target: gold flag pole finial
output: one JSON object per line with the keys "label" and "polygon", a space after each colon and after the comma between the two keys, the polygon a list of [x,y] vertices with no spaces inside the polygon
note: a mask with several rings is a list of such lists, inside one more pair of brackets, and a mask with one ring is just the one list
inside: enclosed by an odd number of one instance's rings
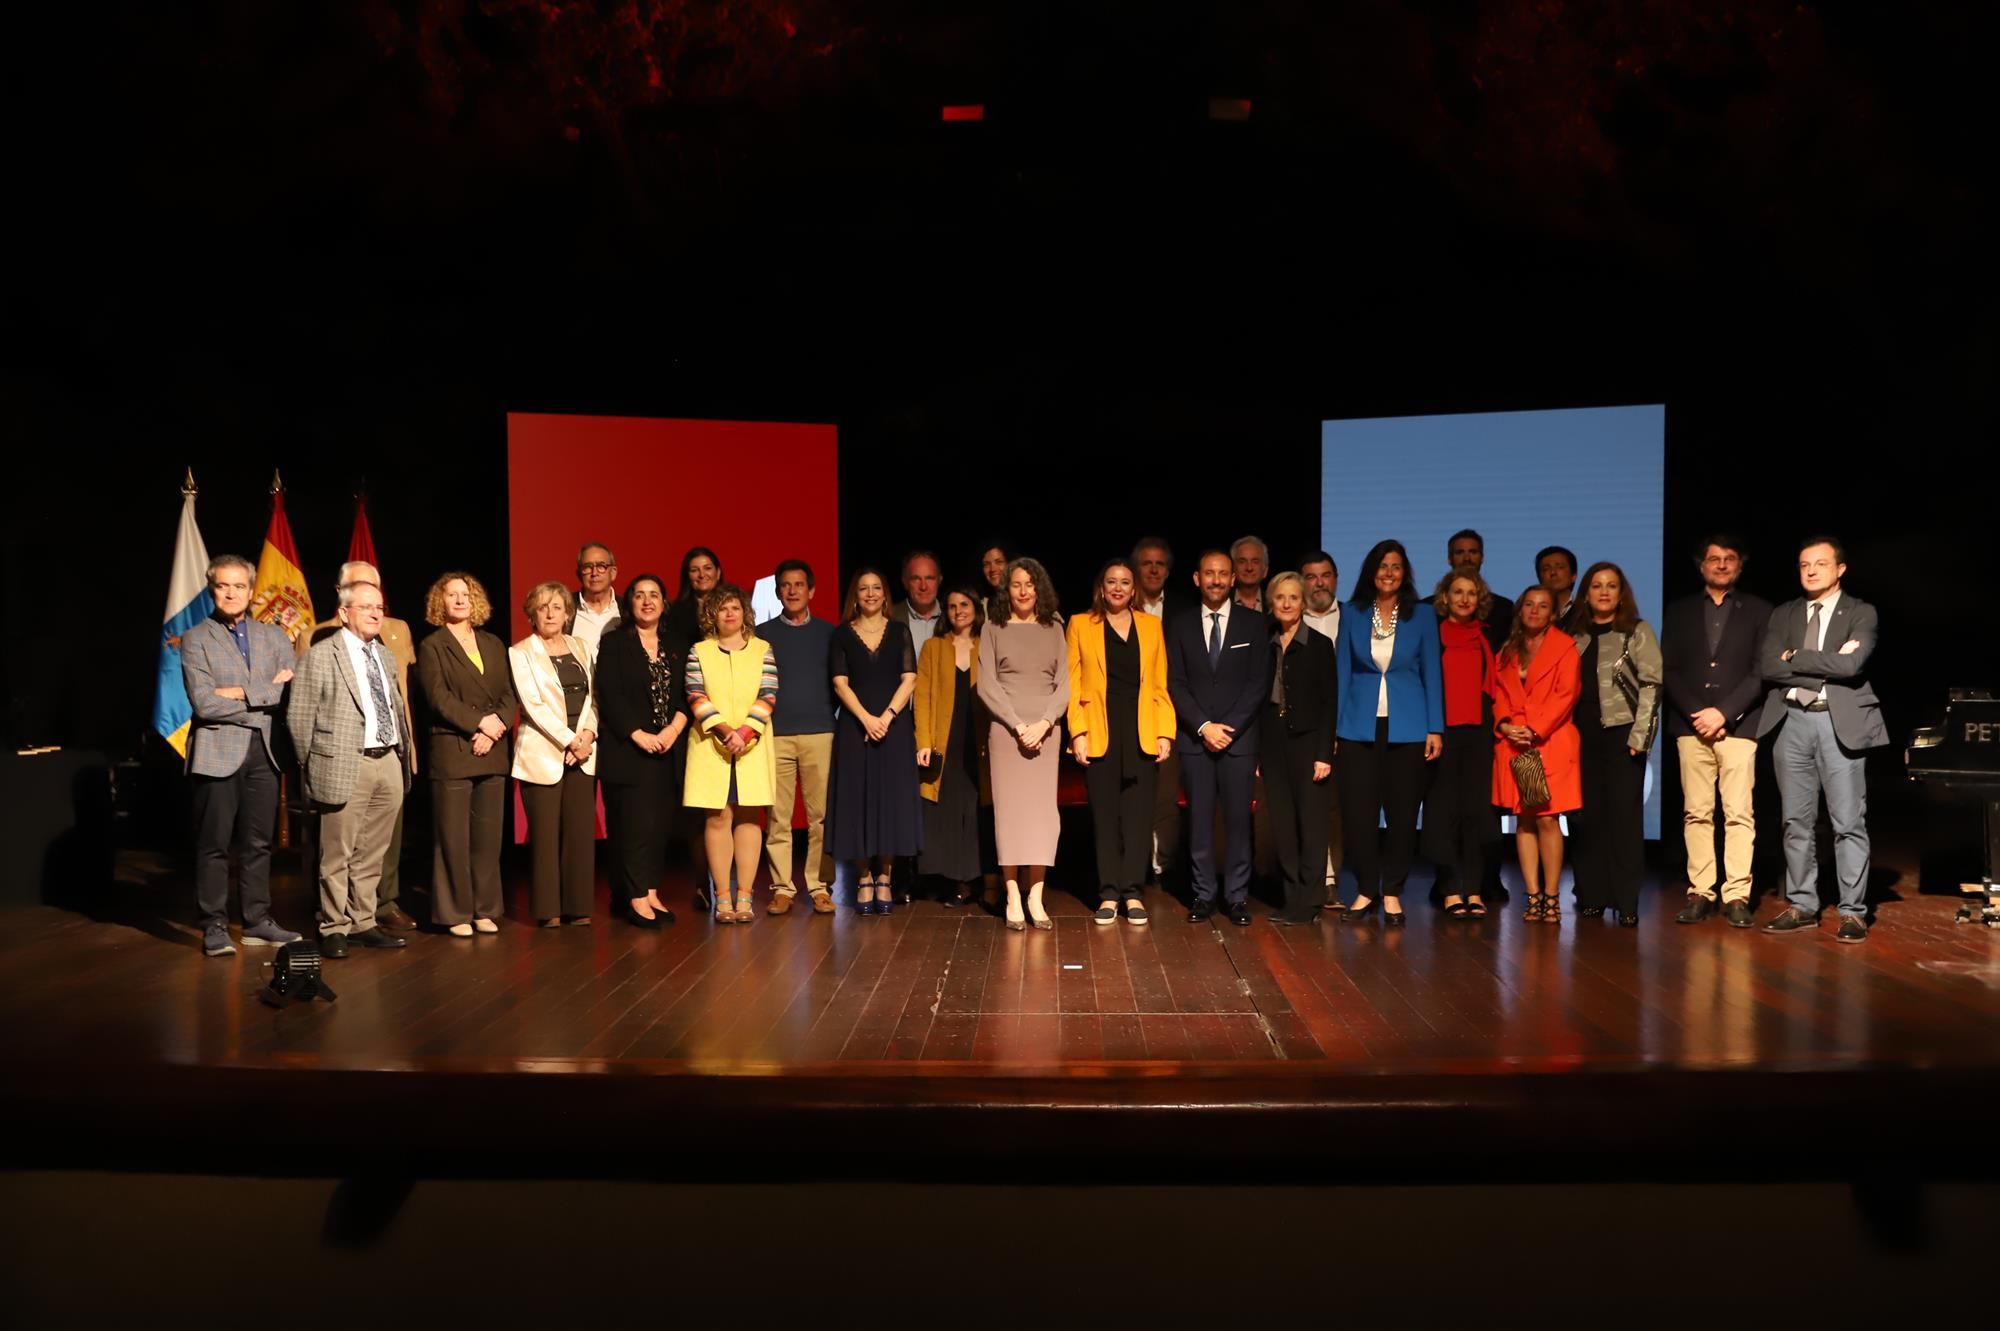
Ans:
{"label": "gold flag pole finial", "polygon": [[188,467],[181,492],[185,496],[193,496],[199,493],[193,477],[191,467]]}
{"label": "gold flag pole finial", "polygon": [[274,495],[282,493],[284,489],[279,471],[274,468],[273,479],[271,484],[270,491]]}

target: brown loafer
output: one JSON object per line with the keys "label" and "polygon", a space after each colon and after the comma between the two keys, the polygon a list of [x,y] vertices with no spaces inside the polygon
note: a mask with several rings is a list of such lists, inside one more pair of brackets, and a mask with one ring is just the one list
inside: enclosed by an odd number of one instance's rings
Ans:
{"label": "brown loafer", "polygon": [[829,914],[834,913],[835,907],[831,893],[823,890],[811,894],[811,899],[814,912],[820,914]]}
{"label": "brown loafer", "polygon": [[376,920],[378,927],[397,932],[415,932],[418,928],[418,922],[393,902],[378,909]]}
{"label": "brown loafer", "polygon": [[789,913],[793,907],[795,900],[794,894],[775,894],[767,908],[767,914],[777,916]]}

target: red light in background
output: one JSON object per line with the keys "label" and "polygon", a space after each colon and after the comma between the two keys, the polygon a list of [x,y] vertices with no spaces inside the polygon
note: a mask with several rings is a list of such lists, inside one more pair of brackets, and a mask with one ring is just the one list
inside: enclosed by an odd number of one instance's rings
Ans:
{"label": "red light in background", "polygon": [[965,105],[945,105],[941,107],[941,121],[948,123],[983,122],[985,115],[985,108],[983,104],[967,104]]}
{"label": "red light in background", "polygon": [[1250,120],[1252,111],[1252,100],[1248,99],[1210,97],[1208,101],[1208,117],[1214,121],[1228,121],[1241,122]]}

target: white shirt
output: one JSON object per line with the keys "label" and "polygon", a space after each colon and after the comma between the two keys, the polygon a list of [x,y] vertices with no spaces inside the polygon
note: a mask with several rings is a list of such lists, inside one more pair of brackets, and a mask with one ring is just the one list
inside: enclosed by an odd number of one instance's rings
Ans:
{"label": "white shirt", "polygon": [[[1811,638],[1811,627],[1814,621],[1810,606],[1816,604],[1820,607],[1817,619],[1817,641],[1809,640],[1802,644],[1803,650],[1823,651],[1827,633],[1841,594],[1837,589],[1828,593],[1818,601],[1808,603],[1808,638]],[[1789,692],[1789,697],[1803,706],[1826,701],[1826,693],[1824,687],[1817,691],[1810,691],[1794,686]]]}
{"label": "white shirt", "polygon": [[579,594],[571,633],[586,643],[594,660],[598,651],[601,635],[613,621],[621,618],[615,587],[608,591],[609,598],[603,611],[593,610]]}
{"label": "white shirt", "polygon": [[[1204,601],[1199,607],[1202,650],[1206,659],[1209,647],[1211,625],[1219,616],[1219,628],[1216,634],[1220,649],[1216,660],[1229,649],[1228,634],[1231,614],[1237,606],[1233,593],[1219,609],[1211,609]],[[1201,725],[1209,723],[1205,719]]]}
{"label": "white shirt", "polygon": [[1150,601],[1146,600],[1142,593],[1138,609],[1156,618],[1163,618],[1164,614],[1165,599],[1164,592],[1159,598]]}
{"label": "white shirt", "polygon": [[1341,609],[1340,603],[1336,601],[1326,614],[1315,614],[1308,609],[1302,614],[1306,626],[1337,642],[1338,627]]}
{"label": "white shirt", "polygon": [[1399,622],[1387,637],[1375,637],[1373,627],[1372,617],[1369,627],[1371,642],[1371,656],[1381,676],[1378,692],[1377,719],[1389,716],[1389,701],[1386,675],[1393,656],[1396,632],[1400,627]]}
{"label": "white shirt", "polygon": [[364,718],[364,748],[394,747],[398,742],[395,716],[378,717],[369,678],[368,661],[373,655],[385,689],[393,694],[393,663],[381,649],[379,637],[365,642],[350,629],[342,627],[341,638],[354,672]]}

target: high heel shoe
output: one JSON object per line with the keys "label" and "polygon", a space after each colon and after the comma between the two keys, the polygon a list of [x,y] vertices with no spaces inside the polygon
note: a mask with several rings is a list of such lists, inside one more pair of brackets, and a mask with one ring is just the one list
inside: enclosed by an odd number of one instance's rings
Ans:
{"label": "high heel shoe", "polygon": [[1385,927],[1401,928],[1407,924],[1408,911],[1389,912],[1385,907],[1383,911],[1383,923]]}
{"label": "high heel shoe", "polygon": [[1523,915],[1523,919],[1528,922],[1538,922],[1543,918],[1544,894],[1528,891],[1527,900]]}
{"label": "high heel shoe", "polygon": [[872,915],[876,913],[876,906],[873,896],[875,885],[872,879],[862,879],[857,883],[856,896],[856,910],[859,915]]}
{"label": "high heel shoe", "polygon": [[1015,931],[1025,931],[1027,921],[1022,909],[1020,892],[1017,888],[1010,886],[1006,889],[1006,898],[1003,917],[1007,929]]}
{"label": "high heel shoe", "polygon": [[1369,901],[1366,905],[1342,907],[1339,912],[1339,918],[1342,923],[1353,925],[1366,922],[1379,906],[1379,899]]}
{"label": "high heel shoe", "polygon": [[1042,907],[1042,889],[1039,885],[1029,890],[1026,904],[1028,917],[1036,929],[1050,931],[1053,927],[1053,922]]}

